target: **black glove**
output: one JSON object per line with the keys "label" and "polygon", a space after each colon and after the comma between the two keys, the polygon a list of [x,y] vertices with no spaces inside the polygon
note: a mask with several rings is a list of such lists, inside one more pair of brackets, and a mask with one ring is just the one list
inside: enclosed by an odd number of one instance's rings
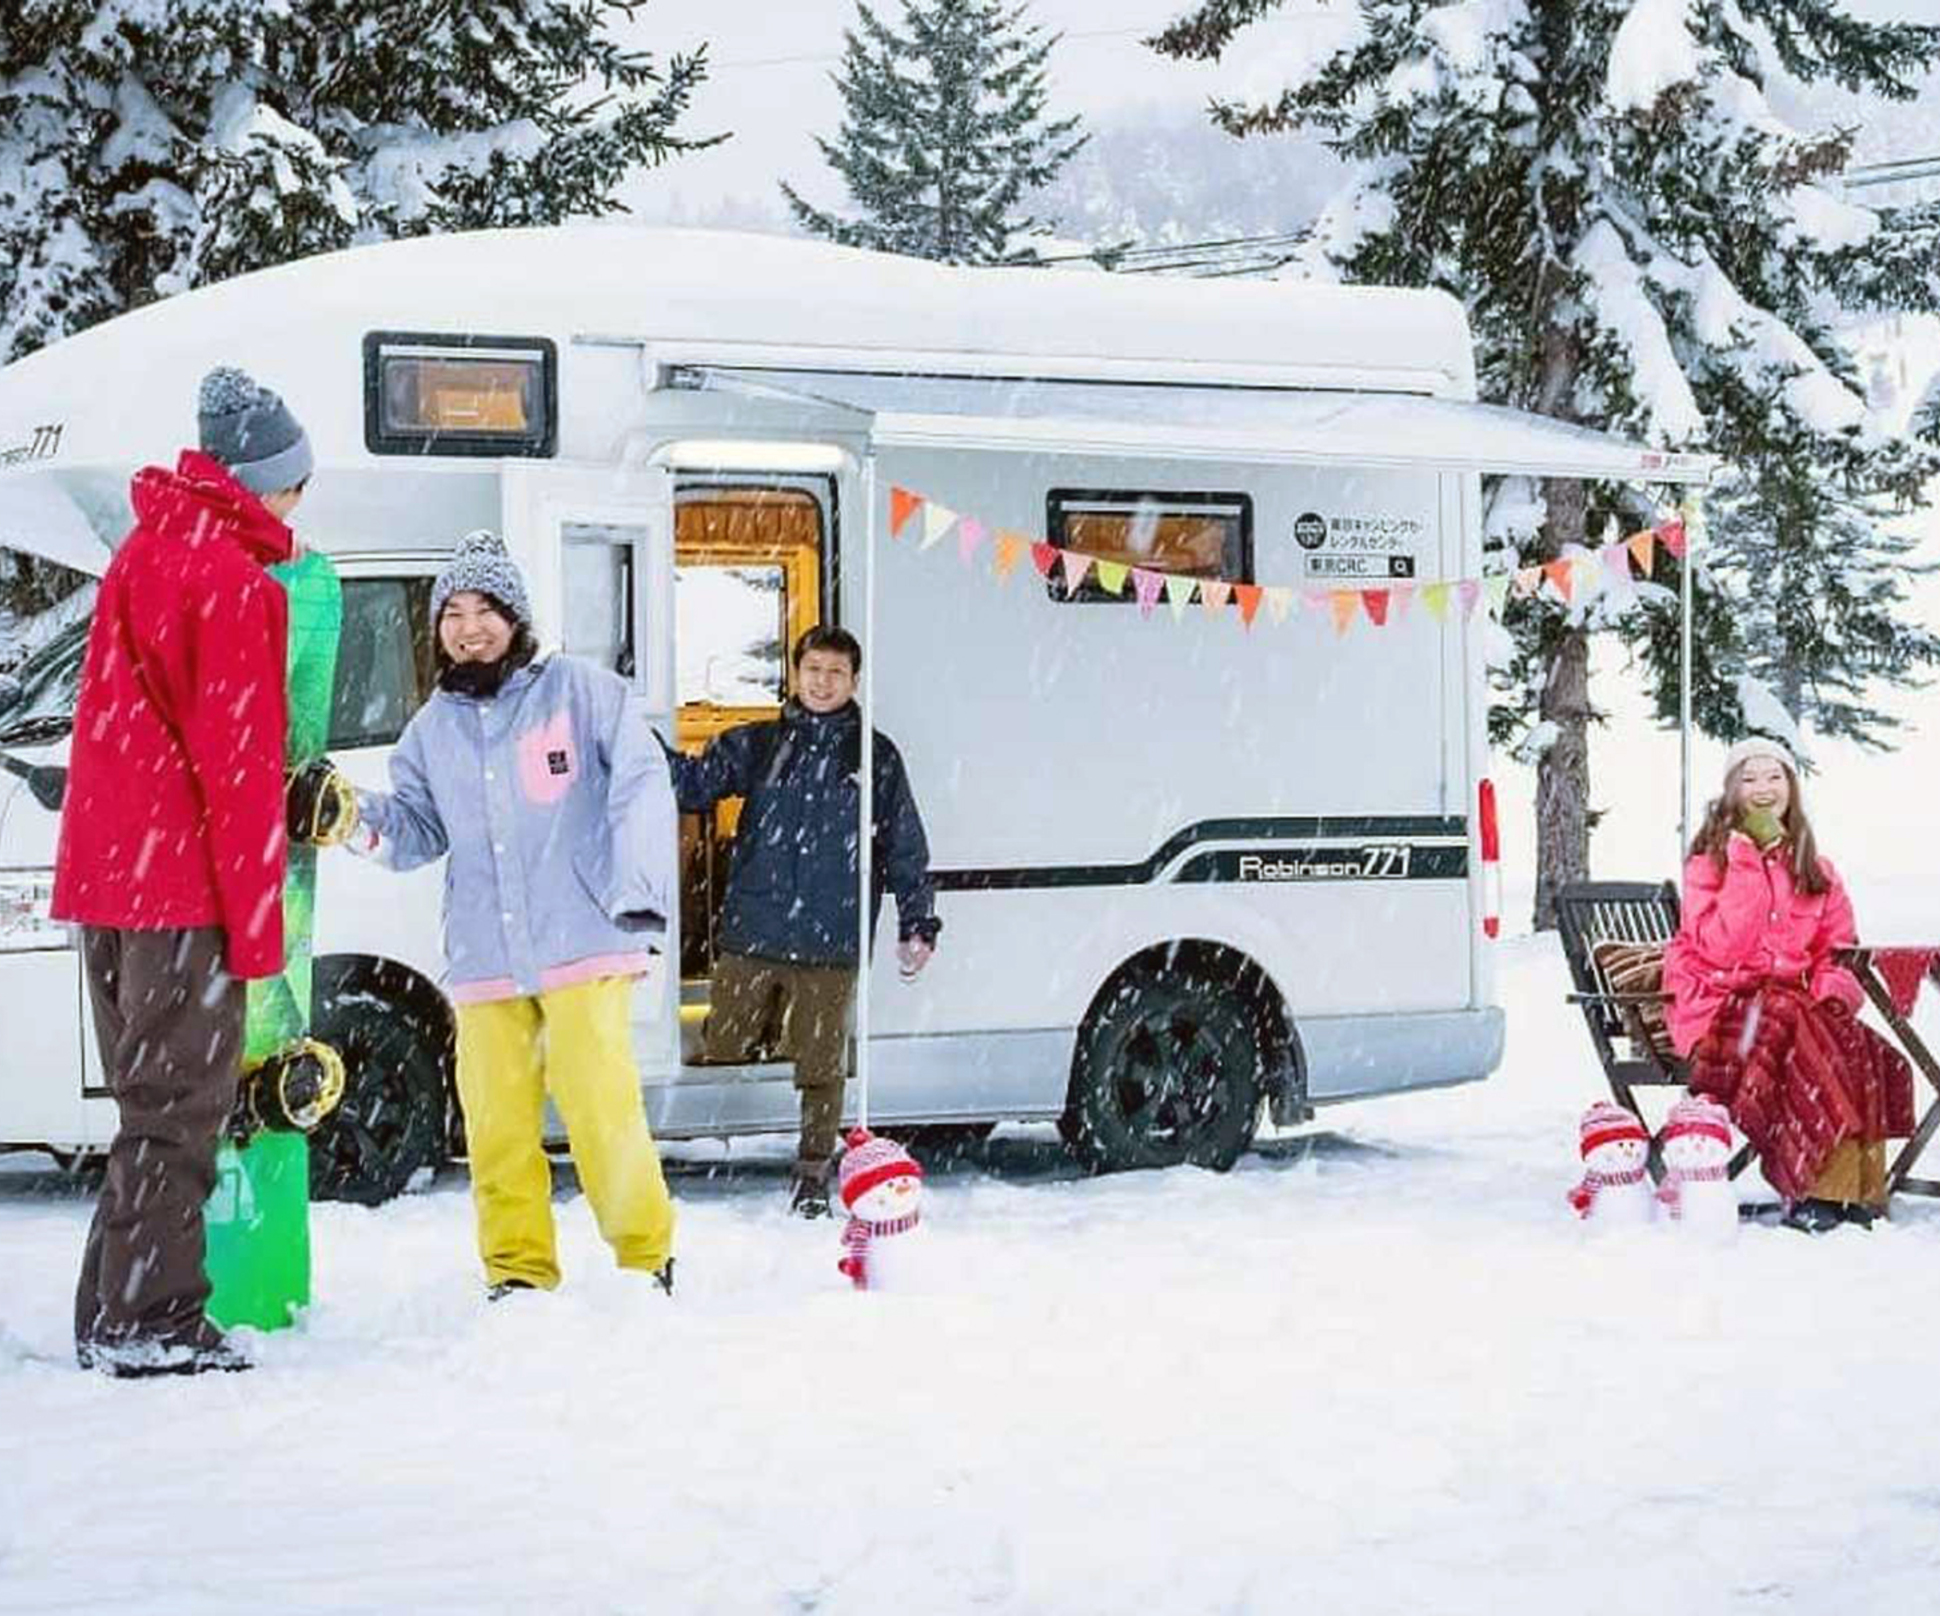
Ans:
{"label": "black glove", "polygon": [[332,846],[345,842],[357,825],[358,815],[354,789],[328,759],[317,759],[290,776],[286,784],[286,808],[288,831],[292,842],[301,845]]}

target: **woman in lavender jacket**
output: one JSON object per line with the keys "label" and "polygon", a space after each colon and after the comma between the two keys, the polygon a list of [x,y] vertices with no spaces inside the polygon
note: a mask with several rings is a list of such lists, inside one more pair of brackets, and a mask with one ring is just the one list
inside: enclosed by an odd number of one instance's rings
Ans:
{"label": "woman in lavender jacket", "polygon": [[399,871],[448,855],[443,908],[449,994],[457,1010],[457,1069],[488,1297],[559,1284],[549,1169],[542,1145],[544,1102],[549,1092],[565,1123],[579,1179],[620,1268],[643,1271],[671,1294],[674,1212],[643,1108],[629,1030],[632,986],[664,933],[675,864],[675,809],[663,753],[621,678],[568,655],[539,656],[524,581],[500,539],[483,531],[466,536],[433,586],[431,611],[439,648],[439,688],[408,726],[391,759],[392,792],[358,792],[361,837],[351,845]]}

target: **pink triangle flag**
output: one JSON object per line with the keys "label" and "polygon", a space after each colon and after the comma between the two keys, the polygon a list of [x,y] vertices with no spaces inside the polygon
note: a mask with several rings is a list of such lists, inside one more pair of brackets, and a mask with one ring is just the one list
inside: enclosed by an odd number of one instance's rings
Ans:
{"label": "pink triangle flag", "polygon": [[1464,617],[1472,614],[1481,595],[1482,587],[1479,579],[1462,579],[1457,582],[1456,586],[1461,603]]}
{"label": "pink triangle flag", "polygon": [[988,535],[988,531],[982,522],[972,517],[961,518],[958,529],[958,540],[959,558],[962,563],[968,564],[981,544]]}
{"label": "pink triangle flag", "polygon": [[1164,575],[1147,568],[1134,567],[1131,574],[1136,599],[1142,616],[1150,616],[1155,607],[1164,586]]}
{"label": "pink triangle flag", "polygon": [[1539,590],[1542,575],[1540,567],[1528,566],[1516,570],[1513,576],[1513,587],[1518,596],[1532,596]]}
{"label": "pink triangle flag", "polygon": [[1063,572],[1067,597],[1076,594],[1092,561],[1092,557],[1085,553],[1067,549],[1062,552]]}
{"label": "pink triangle flag", "polygon": [[1683,558],[1687,547],[1687,531],[1684,517],[1680,514],[1657,526],[1656,535],[1674,557]]}
{"label": "pink triangle flag", "polygon": [[1629,583],[1632,577],[1629,548],[1623,542],[1603,546],[1599,554],[1611,583]]}
{"label": "pink triangle flag", "polygon": [[1392,604],[1392,619],[1398,623],[1406,617],[1416,595],[1417,587],[1414,582],[1396,582],[1390,589]]}
{"label": "pink triangle flag", "polygon": [[923,533],[920,548],[926,551],[941,540],[957,519],[957,513],[932,501],[925,506],[923,513]]}
{"label": "pink triangle flag", "polygon": [[1181,620],[1193,596],[1196,580],[1179,574],[1166,574],[1164,578],[1166,597],[1175,621]]}
{"label": "pink triangle flag", "polygon": [[1199,582],[1199,596],[1201,604],[1208,609],[1215,611],[1222,610],[1229,601],[1232,587],[1228,580],[1218,579],[1204,579]]}

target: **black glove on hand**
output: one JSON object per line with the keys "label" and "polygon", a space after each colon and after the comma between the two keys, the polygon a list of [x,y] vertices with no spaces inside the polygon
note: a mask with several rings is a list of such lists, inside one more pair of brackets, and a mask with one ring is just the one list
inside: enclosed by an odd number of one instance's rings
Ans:
{"label": "black glove on hand", "polygon": [[286,807],[288,830],[292,842],[303,845],[332,846],[345,842],[357,825],[358,815],[354,789],[327,759],[317,759],[289,777],[286,787]]}

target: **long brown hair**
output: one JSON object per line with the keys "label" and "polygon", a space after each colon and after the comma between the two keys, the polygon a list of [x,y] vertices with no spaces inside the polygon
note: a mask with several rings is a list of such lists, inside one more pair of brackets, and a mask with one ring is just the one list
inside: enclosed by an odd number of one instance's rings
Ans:
{"label": "long brown hair", "polygon": [[[1804,809],[1799,779],[1791,766],[1780,760],[1789,788],[1788,805],[1782,820],[1791,852],[1791,867],[1796,889],[1807,894],[1820,894],[1829,890],[1830,883],[1819,861],[1814,834]],[[1737,825],[1738,809],[1736,799],[1744,763],[1727,773],[1722,794],[1708,805],[1705,818],[1692,844],[1690,856],[1710,855],[1721,877],[1726,869],[1729,836]]]}

